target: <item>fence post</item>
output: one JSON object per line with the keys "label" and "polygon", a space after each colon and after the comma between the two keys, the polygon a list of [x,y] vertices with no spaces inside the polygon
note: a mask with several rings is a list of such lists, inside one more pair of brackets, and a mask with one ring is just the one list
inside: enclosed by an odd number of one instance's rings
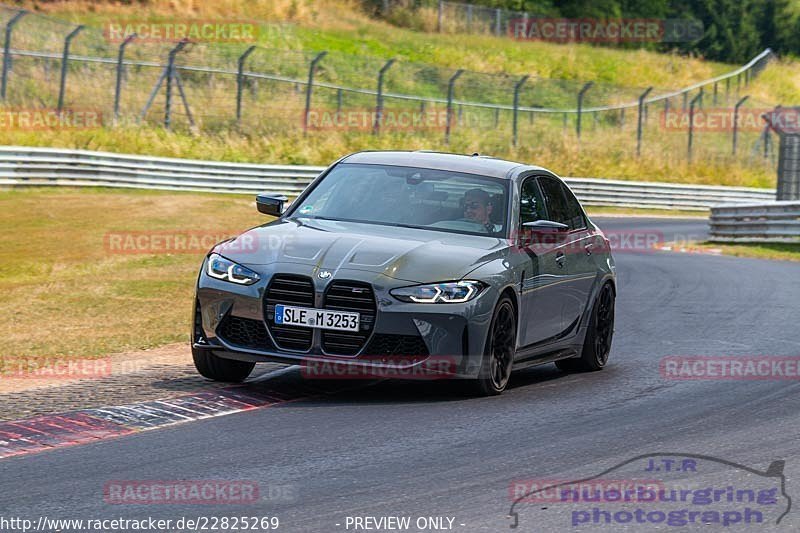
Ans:
{"label": "fence post", "polygon": [[0,83],[0,96],[4,101],[6,98],[6,90],[8,73],[11,61],[10,56],[10,44],[12,31],[17,22],[25,15],[27,14],[27,11],[21,10],[10,19],[6,25],[5,32],[4,51],[2,69],[2,80]]}
{"label": "fence post", "polygon": [[688,96],[688,92],[684,91],[682,94],[682,110],[684,113],[687,109]]}
{"label": "fence post", "polygon": [[729,101],[730,89],[730,79],[729,77],[724,81],[726,81],[725,96],[726,103],[730,102]]}
{"label": "fence post", "polygon": [[500,36],[501,34],[501,9],[496,7],[495,12],[495,32],[496,36]]}
{"label": "fence post", "polygon": [[168,54],[168,60],[166,80],[165,114],[164,123],[165,128],[169,130],[171,126],[172,89],[172,84],[175,77],[175,68],[174,64],[176,55],[188,44],[188,40],[184,39],[177,44]]}
{"label": "fence post", "polygon": [[376,106],[375,119],[373,129],[373,135],[379,135],[380,127],[382,121],[383,105],[383,95],[384,75],[396,60],[394,59],[389,59],[379,72],[377,85]]}
{"label": "fence post", "polygon": [[116,73],[115,93],[114,102],[114,117],[115,123],[119,118],[119,111],[121,95],[121,85],[124,66],[123,64],[125,49],[130,42],[138,36],[134,33],[125,37],[125,38],[119,47],[118,53]]}
{"label": "fence post", "polygon": [[664,102],[664,118],[666,124],[666,122],[670,108],[670,99],[665,97]]}
{"label": "fence post", "polygon": [[646,89],[639,97],[638,102],[637,132],[637,140],[636,155],[639,156],[640,154],[641,144],[643,129],[643,116],[644,100],[653,89],[652,85]]}
{"label": "fence post", "polygon": [[735,155],[737,151],[738,124],[738,115],[739,109],[745,102],[748,98],[750,97],[746,95],[739,100],[735,105],[734,110],[733,121],[732,144],[732,155]]}
{"label": "fence post", "polygon": [[576,130],[577,138],[580,139],[581,133],[581,117],[582,113],[583,99],[585,94],[592,86],[594,82],[587,82],[578,93],[577,105],[577,109]]}
{"label": "fence post", "polygon": [[237,126],[241,120],[242,102],[244,79],[244,64],[248,56],[256,49],[256,45],[252,45],[238,58],[237,67],[237,84],[236,107],[236,118]]}
{"label": "fence post", "polygon": [[713,103],[712,105],[716,106],[718,101],[718,84],[716,81],[713,86]]}
{"label": "fence post", "polygon": [[524,83],[530,78],[526,75],[521,78],[515,85],[513,99],[513,117],[512,121],[513,125],[512,132],[512,143],[515,148],[517,146],[518,134],[518,119],[519,97],[519,93]]}
{"label": "fence post", "polygon": [[84,29],[84,25],[79,25],[69,33],[65,39],[62,58],[61,71],[61,75],[57,108],[59,113],[62,111],[63,107],[66,83],[67,67],[70,45],[72,40],[80,31]]}
{"label": "fence post", "polygon": [[437,32],[441,33],[443,28],[442,29],[443,15],[443,0],[439,0],[438,2],[437,25]]}
{"label": "fence post", "polygon": [[307,134],[308,124],[312,94],[314,75],[317,64],[322,60],[325,55],[327,55],[327,51],[323,51],[318,54],[312,60],[310,64],[306,89],[305,107],[303,124],[304,134]]}
{"label": "fence post", "polygon": [[340,113],[341,113],[343,97],[343,92],[341,88],[337,89],[337,108],[336,112],[338,117],[339,112]]}
{"label": "fence post", "polygon": [[473,5],[471,4],[467,4],[467,33],[471,33],[472,26],[473,10]]}
{"label": "fence post", "polygon": [[445,133],[445,142],[449,143],[453,110],[453,104],[454,86],[457,79],[464,73],[464,69],[458,69],[455,73],[449,80],[448,84],[447,105],[446,130]]}
{"label": "fence post", "polygon": [[701,88],[699,93],[692,99],[690,103],[689,116],[690,121],[689,122],[688,143],[687,148],[687,158],[690,163],[692,158],[693,134],[693,121],[695,105],[700,98],[702,98],[703,92],[703,88]]}

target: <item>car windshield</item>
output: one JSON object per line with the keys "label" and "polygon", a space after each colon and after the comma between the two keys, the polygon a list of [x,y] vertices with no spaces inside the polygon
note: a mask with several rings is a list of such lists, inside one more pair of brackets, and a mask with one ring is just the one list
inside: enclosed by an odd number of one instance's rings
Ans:
{"label": "car windshield", "polygon": [[288,218],[314,218],[428,229],[467,234],[503,236],[506,230],[507,182],[501,179],[442,170],[394,166],[359,164],[339,164],[300,202],[292,208]]}

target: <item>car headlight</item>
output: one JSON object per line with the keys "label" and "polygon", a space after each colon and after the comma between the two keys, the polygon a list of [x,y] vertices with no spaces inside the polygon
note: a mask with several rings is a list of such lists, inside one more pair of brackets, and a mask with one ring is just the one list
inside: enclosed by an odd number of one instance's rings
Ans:
{"label": "car headlight", "polygon": [[260,276],[255,272],[248,268],[227,259],[213,252],[208,258],[207,269],[207,274],[214,278],[231,282],[242,285],[250,285],[260,280]]}
{"label": "car headlight", "polygon": [[449,282],[421,285],[391,289],[390,294],[399,300],[406,302],[421,303],[462,303],[468,301],[476,296],[485,287],[480,281],[466,280],[468,281]]}

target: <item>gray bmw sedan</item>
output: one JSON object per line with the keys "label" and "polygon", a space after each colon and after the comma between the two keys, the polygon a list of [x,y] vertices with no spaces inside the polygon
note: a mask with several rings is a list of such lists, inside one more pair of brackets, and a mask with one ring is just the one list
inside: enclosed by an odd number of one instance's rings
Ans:
{"label": "gray bmw sedan", "polygon": [[263,193],[255,199],[259,211],[277,219],[216,245],[205,258],[197,281],[192,338],[193,359],[199,372],[209,379],[236,382],[247,378],[257,362],[272,361],[299,365],[313,378],[320,369],[343,368],[378,376],[461,378],[479,395],[495,395],[506,389],[512,369],[552,362],[565,371],[595,371],[605,367],[612,343],[616,287],[615,268],[608,240],[586,215],[578,200],[560,178],[544,168],[487,157],[428,152],[359,152],[338,160],[313,181],[287,208],[287,197]]}

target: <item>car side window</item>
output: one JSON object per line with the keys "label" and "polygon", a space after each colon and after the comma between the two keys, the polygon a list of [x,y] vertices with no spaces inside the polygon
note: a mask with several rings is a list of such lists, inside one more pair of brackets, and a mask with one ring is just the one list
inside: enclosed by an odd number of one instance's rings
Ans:
{"label": "car side window", "polygon": [[565,195],[560,183],[555,179],[547,177],[540,177],[538,181],[543,193],[549,220],[569,225],[570,217]]}
{"label": "car side window", "polygon": [[520,191],[520,224],[537,221],[545,218],[544,205],[539,188],[536,183],[535,178],[531,177],[525,180],[522,185]]}
{"label": "car side window", "polygon": [[566,210],[568,218],[568,225],[571,231],[572,230],[582,229],[586,227],[586,221],[579,203],[572,192],[562,182],[560,184],[566,204]]}

